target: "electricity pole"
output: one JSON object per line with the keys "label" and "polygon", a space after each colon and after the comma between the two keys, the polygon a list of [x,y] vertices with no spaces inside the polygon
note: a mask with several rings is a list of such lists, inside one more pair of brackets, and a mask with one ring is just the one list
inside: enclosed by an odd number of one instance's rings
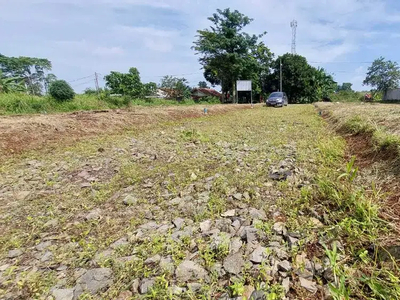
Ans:
{"label": "electricity pole", "polygon": [[284,91],[282,89],[282,62],[280,58],[280,92]]}
{"label": "electricity pole", "polygon": [[98,76],[97,72],[95,72],[95,84],[97,92],[98,93],[99,93],[99,89]]}

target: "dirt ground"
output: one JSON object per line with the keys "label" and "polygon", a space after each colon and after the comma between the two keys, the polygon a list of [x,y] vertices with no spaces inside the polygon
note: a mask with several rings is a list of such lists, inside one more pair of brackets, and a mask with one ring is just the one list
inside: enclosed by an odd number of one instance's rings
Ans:
{"label": "dirt ground", "polygon": [[[61,143],[64,145],[68,145],[80,140],[96,135],[103,134],[108,134],[122,130],[138,130],[142,128],[146,128],[160,122],[175,121],[185,118],[189,118],[202,116],[204,107],[199,105],[194,106],[168,107],[137,107],[126,110],[115,110],[89,111],[48,115],[0,116],[0,157],[9,156],[10,154],[21,153],[27,150],[37,150],[45,147],[50,148]],[[208,107],[208,115],[214,115],[236,110],[250,108],[250,105],[213,105]]]}

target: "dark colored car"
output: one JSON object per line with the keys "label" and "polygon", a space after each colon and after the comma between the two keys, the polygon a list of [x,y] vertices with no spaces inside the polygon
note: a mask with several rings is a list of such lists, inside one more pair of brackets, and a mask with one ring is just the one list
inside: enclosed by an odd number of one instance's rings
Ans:
{"label": "dark colored car", "polygon": [[281,106],[279,107],[287,106],[288,104],[288,99],[285,93],[283,92],[272,92],[266,101],[266,105],[269,106]]}

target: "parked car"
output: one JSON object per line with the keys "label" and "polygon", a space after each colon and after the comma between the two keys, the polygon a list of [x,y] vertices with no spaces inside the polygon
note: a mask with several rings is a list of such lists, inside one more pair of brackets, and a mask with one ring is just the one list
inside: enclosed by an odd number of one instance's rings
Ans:
{"label": "parked car", "polygon": [[269,106],[281,106],[279,107],[287,106],[288,104],[288,99],[285,93],[283,92],[272,92],[266,101],[266,105]]}

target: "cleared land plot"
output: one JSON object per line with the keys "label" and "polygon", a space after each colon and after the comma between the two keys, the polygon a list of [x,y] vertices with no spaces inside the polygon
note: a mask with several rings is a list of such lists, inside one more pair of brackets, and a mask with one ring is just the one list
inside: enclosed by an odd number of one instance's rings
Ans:
{"label": "cleared land plot", "polygon": [[328,282],[336,285],[330,292],[346,299],[362,299],[376,297],[381,291],[374,288],[383,286],[388,300],[398,295],[397,269],[391,264],[375,265],[374,256],[382,239],[390,230],[387,223],[378,218],[378,202],[383,196],[370,189],[371,183],[365,179],[361,187],[354,181],[357,176],[355,168],[345,162],[345,141],[330,130],[311,105],[294,105],[281,109],[261,107],[218,115],[159,124],[142,130],[128,131],[83,141],[71,147],[57,147],[50,154],[39,152],[19,157],[11,157],[2,164],[0,174],[0,297],[10,299],[22,298],[91,299],[210,299],[227,299],[264,293],[271,299],[324,299],[329,293]]}

